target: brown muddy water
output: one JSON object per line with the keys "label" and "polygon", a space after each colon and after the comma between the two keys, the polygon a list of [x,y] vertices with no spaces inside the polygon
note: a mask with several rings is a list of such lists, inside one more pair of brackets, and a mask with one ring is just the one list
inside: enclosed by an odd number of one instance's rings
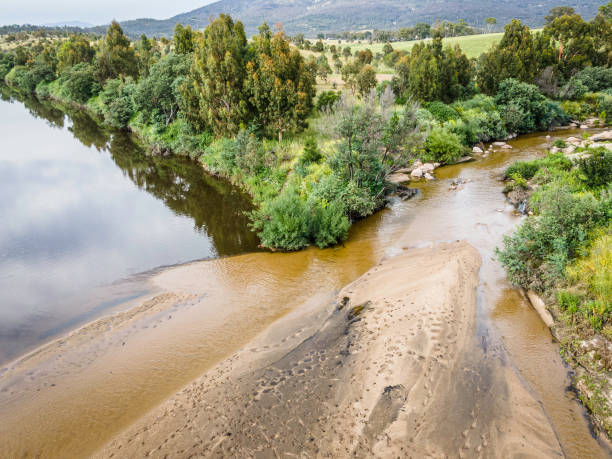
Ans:
{"label": "brown muddy water", "polygon": [[[478,296],[478,336],[484,350],[514,369],[549,416],[567,456],[579,458],[609,457],[609,453],[592,435],[582,406],[567,391],[570,379],[552,337],[535,312],[506,281],[504,271],[495,260],[494,249],[521,220],[504,198],[498,175],[512,160],[542,155],[546,147],[545,133],[514,140],[512,151],[497,152],[476,162],[438,169],[438,181],[420,184],[421,193],[411,201],[392,200],[388,209],[354,225],[344,246],[326,250],[310,249],[296,253],[252,253],[197,262],[142,277],[151,300],[138,307],[139,299],[123,306],[137,308],[101,318],[4,366],[0,371],[0,456],[82,457],[91,454],[143,414],[220,361],[241,349],[274,321],[293,310],[332,300],[338,290],[364,273],[383,258],[399,252],[404,247],[429,245],[437,242],[464,239],[476,247],[483,257]],[[451,180],[457,178],[470,181],[456,190],[449,190]],[[553,136],[569,136],[576,131],[553,132]]]}

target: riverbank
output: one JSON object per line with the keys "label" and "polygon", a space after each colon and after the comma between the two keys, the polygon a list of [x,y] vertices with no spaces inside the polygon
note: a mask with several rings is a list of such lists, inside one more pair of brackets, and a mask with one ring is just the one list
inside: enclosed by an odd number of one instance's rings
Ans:
{"label": "riverbank", "polygon": [[480,455],[502,457],[515,453],[560,458],[563,454],[554,432],[540,405],[524,388],[511,370],[489,360],[475,338],[476,302],[480,256],[472,246],[459,242],[430,248],[408,250],[382,262],[342,290],[334,304],[321,304],[308,311],[297,311],[277,322],[253,343],[215,367],[147,415],[101,450],[96,457],[131,456],[187,456],[194,454],[249,457],[258,454],[282,456],[304,454],[346,456],[393,456],[411,454],[418,456]]}

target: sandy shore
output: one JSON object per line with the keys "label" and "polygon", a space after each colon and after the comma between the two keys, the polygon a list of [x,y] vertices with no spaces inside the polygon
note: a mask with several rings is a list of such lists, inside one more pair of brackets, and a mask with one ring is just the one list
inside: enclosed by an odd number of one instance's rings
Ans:
{"label": "sandy shore", "polygon": [[559,442],[540,404],[527,392],[511,368],[487,354],[487,347],[478,340],[476,330],[476,291],[480,261],[479,253],[467,243],[460,242],[427,248],[405,250],[402,254],[385,260],[339,292],[336,303],[300,308],[278,321],[246,347],[211,369],[128,428],[98,452],[97,457],[182,457],[199,456],[242,457],[373,457],[563,457]]}

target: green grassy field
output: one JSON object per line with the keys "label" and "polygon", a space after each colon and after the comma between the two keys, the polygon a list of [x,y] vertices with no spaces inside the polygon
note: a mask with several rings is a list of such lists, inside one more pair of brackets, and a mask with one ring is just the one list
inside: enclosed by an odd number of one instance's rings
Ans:
{"label": "green grassy field", "polygon": [[[503,33],[492,33],[490,34],[485,34],[448,38],[444,39],[444,43],[452,45],[459,44],[468,57],[477,57],[481,54],[489,49],[491,45],[495,44],[501,40]],[[369,48],[374,53],[382,52],[384,43],[377,43],[369,44],[368,42],[354,43],[342,42],[339,46],[344,47],[349,46],[353,52]],[[395,42],[391,43],[394,49],[401,50],[410,50],[414,45],[421,41],[407,41],[403,42]],[[338,40],[326,40],[325,43],[330,45],[335,44],[338,46]]]}

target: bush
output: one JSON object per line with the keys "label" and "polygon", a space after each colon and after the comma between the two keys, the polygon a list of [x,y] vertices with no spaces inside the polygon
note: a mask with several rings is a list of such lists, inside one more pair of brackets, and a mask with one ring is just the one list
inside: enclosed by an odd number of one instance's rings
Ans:
{"label": "bush", "polygon": [[316,139],[314,137],[310,137],[306,139],[301,157],[300,158],[300,163],[305,165],[313,163],[318,163],[323,157],[319,151]]}
{"label": "bush", "polygon": [[553,146],[557,148],[565,148],[567,147],[567,143],[565,140],[561,139],[558,139],[553,142]]}
{"label": "bush", "polygon": [[460,117],[458,112],[451,106],[439,101],[435,101],[429,103],[424,106],[438,121],[443,122],[456,119]]}
{"label": "bush", "polygon": [[320,111],[333,108],[334,104],[340,99],[341,93],[340,91],[336,92],[331,90],[329,91],[323,91],[319,96],[316,103],[316,110]]}
{"label": "bush", "polygon": [[552,287],[563,277],[568,261],[575,257],[578,248],[586,242],[589,232],[606,221],[607,217],[605,206],[610,205],[599,201],[591,194],[573,194],[566,186],[554,184],[539,192],[538,205],[535,209],[540,215],[528,218],[513,235],[504,237],[504,248],[497,251],[498,257],[507,270],[510,281],[517,285],[540,292]]}
{"label": "bush", "polygon": [[258,234],[264,246],[291,250],[298,250],[308,246],[311,240],[311,217],[307,203],[302,199],[294,188],[286,188],[279,196],[260,209],[251,214],[253,229],[258,230]]}
{"label": "bush", "polygon": [[566,171],[570,170],[572,166],[572,162],[561,153],[552,154],[552,153],[543,158],[538,159],[531,161],[517,161],[508,167],[505,172],[505,178],[510,178],[514,175],[518,175],[524,179],[529,180],[535,176],[541,169],[558,170],[562,170]]}
{"label": "bush", "polygon": [[459,159],[466,151],[465,147],[462,144],[460,137],[456,134],[451,132],[444,128],[436,127],[429,133],[425,143],[426,149],[426,157],[425,159],[438,162],[447,163],[453,163]]}
{"label": "bush", "polygon": [[581,159],[578,162],[580,172],[583,174],[586,186],[592,189],[610,186],[612,182],[612,152],[602,147],[598,148],[599,149],[590,150],[591,155]]}
{"label": "bush", "polygon": [[15,65],[15,60],[12,54],[0,52],[0,81],[4,81],[6,76]]}
{"label": "bush", "polygon": [[500,84],[496,99],[496,103],[500,106],[503,119],[509,132],[524,133],[540,130],[548,130],[552,125],[567,121],[568,117],[559,105],[546,99],[539,91],[535,85],[524,83],[514,79],[507,79]]}
{"label": "bush", "polygon": [[345,240],[347,236],[350,223],[344,212],[344,204],[338,200],[335,200],[326,205],[318,205],[314,206],[312,222],[312,237],[316,245],[321,248],[324,248]]}
{"label": "bush", "polygon": [[80,63],[63,71],[58,80],[61,95],[69,99],[80,103],[84,103],[92,97],[96,96],[102,89],[96,79],[96,69],[90,64],[84,63]]}
{"label": "bush", "polygon": [[100,94],[100,100],[103,106],[103,114],[107,122],[112,125],[123,129],[127,128],[130,120],[134,113],[134,108],[132,100],[132,94],[134,89],[134,85],[129,78],[126,82],[118,79],[110,79],[106,84]]}
{"label": "bush", "polygon": [[574,78],[582,83],[589,91],[594,92],[601,91],[612,87],[612,68],[608,67],[587,67],[576,74]]}

